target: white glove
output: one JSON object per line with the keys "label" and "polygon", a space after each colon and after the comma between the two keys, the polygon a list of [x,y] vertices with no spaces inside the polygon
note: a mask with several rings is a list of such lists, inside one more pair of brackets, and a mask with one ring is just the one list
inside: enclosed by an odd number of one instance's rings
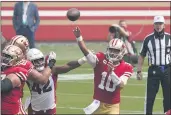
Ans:
{"label": "white glove", "polygon": [[51,51],[48,56],[47,63],[48,64],[50,60],[54,59],[55,61],[56,59],[56,53],[52,51]]}

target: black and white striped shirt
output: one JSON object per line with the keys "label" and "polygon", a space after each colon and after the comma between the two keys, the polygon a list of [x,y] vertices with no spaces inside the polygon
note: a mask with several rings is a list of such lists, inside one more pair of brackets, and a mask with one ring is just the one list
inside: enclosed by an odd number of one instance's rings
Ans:
{"label": "black and white striped shirt", "polygon": [[148,55],[148,61],[149,65],[155,65],[159,66],[162,65],[166,65],[170,63],[171,59],[171,38],[170,34],[165,32],[163,38],[155,38],[155,37],[154,33],[152,33],[146,36],[143,43],[140,51],[140,55],[144,57],[145,57],[147,53]]}

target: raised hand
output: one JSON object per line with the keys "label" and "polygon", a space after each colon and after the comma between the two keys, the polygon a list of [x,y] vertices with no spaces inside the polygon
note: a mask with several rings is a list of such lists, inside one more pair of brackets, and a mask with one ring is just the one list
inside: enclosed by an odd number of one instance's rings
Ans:
{"label": "raised hand", "polygon": [[52,59],[56,60],[56,53],[52,51],[51,51],[48,56],[48,61],[52,60]]}
{"label": "raised hand", "polygon": [[73,30],[73,32],[76,38],[79,38],[81,36],[81,32],[78,26],[74,28],[76,29]]}
{"label": "raised hand", "polygon": [[45,65],[48,65],[52,70],[53,65],[54,66],[56,62],[56,53],[52,51],[49,53],[50,54],[46,56],[45,61]]}

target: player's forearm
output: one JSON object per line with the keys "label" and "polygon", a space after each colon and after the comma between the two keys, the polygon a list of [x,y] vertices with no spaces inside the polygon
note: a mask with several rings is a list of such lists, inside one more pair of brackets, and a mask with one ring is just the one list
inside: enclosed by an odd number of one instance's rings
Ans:
{"label": "player's forearm", "polygon": [[137,71],[142,71],[142,66],[144,62],[144,57],[140,55],[138,59],[138,62]]}
{"label": "player's forearm", "polygon": [[119,83],[117,87],[121,89],[123,89],[126,84],[127,84],[128,78],[127,76],[122,76],[119,78],[117,79],[120,79],[121,82]]}
{"label": "player's forearm", "polygon": [[123,81],[121,81],[121,83],[116,87],[122,89],[123,89],[125,85]]}
{"label": "player's forearm", "polygon": [[41,73],[34,69],[30,71],[28,79],[29,79],[35,82],[35,83],[42,84],[42,85],[46,84],[51,74],[51,69],[48,67],[46,67]]}
{"label": "player's forearm", "polygon": [[[48,64],[47,67],[42,71],[42,74],[43,74],[43,78],[42,78],[44,82],[44,83],[47,83],[50,76],[51,76],[52,70],[56,62],[56,61],[55,59],[51,59],[51,60],[50,59]],[[55,54],[56,55],[56,54]],[[55,57],[56,57],[56,56]]]}
{"label": "player's forearm", "polygon": [[125,31],[124,29],[119,26],[119,30],[122,35],[128,37],[129,37],[129,32]]}
{"label": "player's forearm", "polygon": [[87,61],[85,57],[80,58],[78,61],[71,61],[66,64],[69,66],[69,70],[75,69],[76,68],[82,65]]}
{"label": "player's forearm", "polygon": [[[127,84],[128,76],[125,76],[124,74],[120,77],[119,77],[113,72],[111,72],[112,80],[114,84],[115,84],[117,88],[123,89],[126,84]],[[131,73],[130,76],[132,75]],[[128,74],[127,73],[127,75],[128,75]]]}
{"label": "player's forearm", "polygon": [[80,48],[84,55],[87,56],[89,52],[83,40],[82,36],[81,35],[78,39],[77,37],[77,41]]}
{"label": "player's forearm", "polygon": [[42,72],[42,77],[43,78],[39,79],[39,81],[41,84],[46,84],[47,83],[49,78],[51,75],[52,70],[48,67],[46,67]]}
{"label": "player's forearm", "polygon": [[74,69],[80,66],[82,66],[77,62],[79,61],[70,61],[72,62],[68,62],[66,65],[58,67],[54,67],[53,72],[54,75],[65,73],[69,72],[69,71]]}
{"label": "player's forearm", "polygon": [[71,61],[66,64],[67,65],[61,66],[57,66],[53,67],[53,74],[55,75],[69,72],[71,70],[75,69],[79,67],[85,63],[87,61],[85,57],[81,57],[83,58],[78,59],[78,61]]}
{"label": "player's forearm", "polygon": [[93,69],[95,67],[96,63],[96,57],[91,51],[87,49],[85,44],[83,40],[84,39],[79,40],[77,39],[78,44],[81,50],[85,56],[87,60],[88,63],[93,66]]}
{"label": "player's forearm", "polygon": [[113,24],[111,25],[117,28],[118,28],[119,31],[121,35],[128,37],[129,37],[129,32],[126,31],[121,27],[117,24]]}

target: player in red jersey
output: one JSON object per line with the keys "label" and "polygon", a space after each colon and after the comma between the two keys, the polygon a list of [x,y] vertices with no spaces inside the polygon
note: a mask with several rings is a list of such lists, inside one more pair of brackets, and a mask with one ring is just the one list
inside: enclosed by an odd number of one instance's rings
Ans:
{"label": "player in red jersey", "polygon": [[16,46],[12,45],[8,45],[3,49],[2,54],[1,76],[1,113],[4,114],[26,114],[23,109],[22,106],[21,100],[23,93],[23,89],[26,79],[27,81],[28,70],[25,69],[20,67],[17,67],[17,64],[22,60],[24,55],[23,54],[21,49]]}
{"label": "player in red jersey", "polygon": [[26,53],[28,52],[29,48],[29,43],[26,37],[25,37],[21,35],[17,35],[15,36],[10,40],[8,44],[17,46],[21,49],[22,49],[24,56],[25,60],[24,58],[21,63],[17,65],[24,68],[28,70],[31,70],[28,75],[29,77],[27,78],[38,83],[42,84],[42,85],[47,83],[50,75],[51,74],[51,70],[54,65],[55,65],[56,59],[56,54],[53,53],[55,52],[50,52],[50,55],[48,60],[50,60],[50,63],[48,65],[41,73],[36,70],[30,61],[26,60]]}
{"label": "player in red jersey", "polygon": [[80,29],[77,26],[73,31],[76,38],[79,46],[81,50],[86,57],[87,61],[94,69],[94,97],[93,95],[94,100],[91,105],[90,105],[86,108],[84,108],[84,112],[87,114],[119,114],[120,112],[120,90],[127,84],[127,80],[131,77],[133,72],[133,68],[130,64],[123,61],[122,59],[123,57],[127,52],[125,45],[122,40],[115,38],[117,39],[112,39],[109,43],[106,54],[99,52],[96,54],[94,54],[88,50],[85,44],[81,35]]}
{"label": "player in red jersey", "polygon": [[[22,60],[21,60],[16,64],[15,65],[15,66],[28,70],[28,71],[27,75],[28,73],[27,79],[29,79],[37,83],[44,84],[46,84],[47,83],[51,73],[51,70],[55,64],[56,60],[55,61],[56,55],[54,58],[54,54],[51,52],[49,55],[49,59],[48,57],[49,62],[47,66],[42,73],[38,72],[37,70],[33,68],[33,66],[31,62],[24,59],[25,58],[25,54],[22,58]],[[1,85],[1,87],[5,88],[5,91],[6,91],[10,92],[12,88],[13,87],[10,87],[11,86],[13,86],[9,83],[11,83],[8,79],[4,81],[3,81]],[[7,59],[4,60],[4,64],[2,64],[1,69],[1,70],[3,69],[7,69],[5,68],[11,66],[9,65],[8,65],[6,61],[8,61],[8,59],[12,59],[9,56],[4,53],[4,57]],[[18,46],[22,47],[20,46],[25,46],[25,42],[22,41],[25,41],[23,40],[28,41],[24,39],[26,38],[22,38],[23,39],[15,40],[18,42],[23,44],[16,44],[16,42],[14,42],[14,45]],[[5,86],[9,84],[9,88],[6,89]],[[2,88],[1,92],[3,92],[4,91]],[[14,97],[16,96],[17,98],[17,95],[13,95]],[[10,103],[13,101],[8,102]],[[16,51],[18,50],[17,48]],[[22,37],[18,37],[20,38]],[[5,57],[6,56],[8,57]],[[3,84],[4,83],[6,84]]]}

